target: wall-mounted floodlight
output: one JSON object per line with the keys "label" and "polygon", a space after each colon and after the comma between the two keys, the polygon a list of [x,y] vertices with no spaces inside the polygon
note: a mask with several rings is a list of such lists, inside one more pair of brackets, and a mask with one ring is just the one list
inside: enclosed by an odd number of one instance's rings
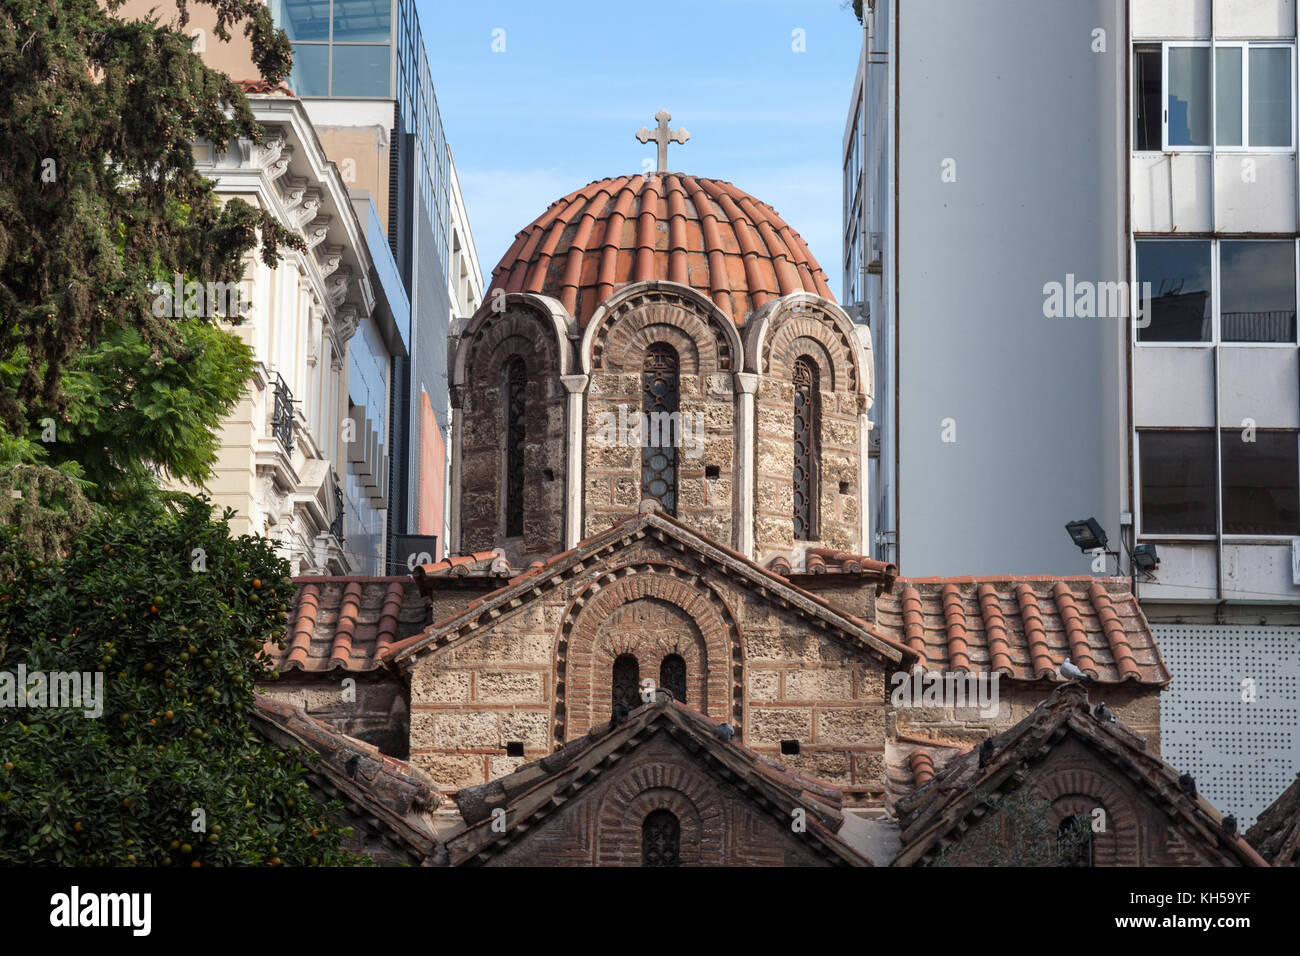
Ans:
{"label": "wall-mounted floodlight", "polygon": [[1075,545],[1079,547],[1082,552],[1091,552],[1100,549],[1105,550],[1107,542],[1107,536],[1100,524],[1095,518],[1091,517],[1085,520],[1078,520],[1067,523],[1066,529]]}
{"label": "wall-mounted floodlight", "polygon": [[1160,562],[1156,546],[1154,544],[1144,543],[1135,546],[1132,553],[1132,558],[1136,567],[1142,571],[1149,572],[1158,567]]}

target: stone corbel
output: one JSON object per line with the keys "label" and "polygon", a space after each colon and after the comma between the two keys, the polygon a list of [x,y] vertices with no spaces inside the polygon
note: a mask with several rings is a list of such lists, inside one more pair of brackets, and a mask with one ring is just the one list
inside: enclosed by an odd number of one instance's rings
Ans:
{"label": "stone corbel", "polygon": [[304,235],[308,251],[313,250],[324,241],[327,236],[332,217],[325,215],[315,217],[304,229]]}
{"label": "stone corbel", "polygon": [[307,188],[304,192],[301,203],[290,210],[289,215],[292,228],[300,229],[317,217],[322,201],[322,196],[320,190],[313,188]]}
{"label": "stone corbel", "polygon": [[326,245],[318,256],[320,269],[322,277],[327,279],[341,266],[345,248],[341,245]]}
{"label": "stone corbel", "polygon": [[[258,167],[269,172],[275,164],[279,162],[288,147],[287,137],[281,129],[269,129],[266,134],[262,143],[255,146],[254,157]],[[270,179],[275,180],[275,176],[271,174]],[[287,160],[284,168],[287,169]]]}
{"label": "stone corbel", "polygon": [[333,307],[338,308],[346,300],[352,277],[352,271],[350,267],[342,267],[328,279],[326,285],[327,295]]}
{"label": "stone corbel", "polygon": [[356,308],[352,306],[342,306],[336,310],[334,325],[336,336],[340,347],[346,344],[355,333],[359,325],[360,317]]}
{"label": "stone corbel", "polygon": [[291,214],[303,201],[306,195],[308,183],[305,178],[289,176],[285,181],[281,193],[281,197],[286,209],[286,214]]}

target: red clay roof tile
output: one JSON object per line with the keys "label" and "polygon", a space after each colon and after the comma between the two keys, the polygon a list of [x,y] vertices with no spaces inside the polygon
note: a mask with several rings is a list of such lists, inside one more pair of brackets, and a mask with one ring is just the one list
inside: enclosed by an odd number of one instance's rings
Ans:
{"label": "red clay roof tile", "polygon": [[1149,626],[1126,581],[1118,579],[1037,577],[1031,578],[954,578],[900,579],[900,593],[877,599],[877,629],[892,635],[925,658],[927,669],[958,670],[964,665],[977,672],[997,671],[1014,680],[1058,679],[1057,667],[1067,656],[1098,683],[1134,682],[1164,686],[1170,678]]}
{"label": "red clay roof tile", "polygon": [[626,283],[659,279],[685,284],[705,294],[740,326],[750,312],[776,296],[804,290],[834,300],[824,273],[802,240],[772,208],[729,183],[670,172],[659,176],[618,177],[596,181],[552,204],[537,220],[522,230],[493,273],[490,286],[510,292],[530,291],[555,296],[584,325],[599,305]]}

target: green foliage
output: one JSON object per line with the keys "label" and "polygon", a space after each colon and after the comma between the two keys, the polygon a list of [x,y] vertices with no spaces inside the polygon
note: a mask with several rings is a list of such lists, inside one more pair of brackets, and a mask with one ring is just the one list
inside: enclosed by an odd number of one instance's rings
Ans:
{"label": "green foliage", "polygon": [[[229,513],[216,522],[206,501],[188,497],[180,509],[158,510],[146,520],[115,518],[98,522],[75,542],[65,559],[48,565],[27,560],[10,529],[0,530],[0,661],[3,671],[104,672],[103,716],[88,719],[80,709],[0,708],[0,864],[109,865],[337,865],[359,861],[339,848],[343,833],[311,795],[299,760],[258,735],[246,719],[254,705],[253,684],[271,673],[261,648],[282,632],[291,588],[287,565],[264,538],[230,536]],[[195,808],[206,813],[207,833],[191,830]]]}
{"label": "green foliage", "polygon": [[137,329],[116,329],[76,357],[63,382],[69,401],[56,441],[43,445],[52,466],[76,462],[90,486],[90,501],[122,510],[155,492],[160,474],[199,485],[208,477],[219,450],[218,426],[241,400],[255,365],[251,349],[234,334],[194,319],[178,321],[179,348],[166,352],[151,348]]}
{"label": "green foliage", "polygon": [[[281,226],[271,214],[239,200],[219,203],[211,182],[195,169],[193,144],[202,139],[223,150],[239,137],[260,141],[263,134],[238,83],[204,65],[184,31],[187,4],[175,29],[149,21],[125,21],[115,15],[120,0],[0,0],[0,500],[25,487],[39,498],[6,515],[27,522],[20,532],[53,557],[76,532],[87,490],[92,503],[129,500],[148,490],[150,466],[200,481],[212,459],[212,423],[219,420],[232,388],[244,386],[246,364],[228,342],[153,310],[152,283],[177,272],[205,283],[235,283],[242,275],[244,253],[260,245],[263,261],[273,266],[282,247],[306,248],[300,237]],[[261,0],[193,0],[217,11],[217,38],[228,40],[230,27],[243,23],[263,78],[277,83],[290,69],[291,47]],[[52,416],[78,436],[73,448],[43,449],[31,440],[40,416]],[[197,361],[201,368],[186,376],[176,366]]]}

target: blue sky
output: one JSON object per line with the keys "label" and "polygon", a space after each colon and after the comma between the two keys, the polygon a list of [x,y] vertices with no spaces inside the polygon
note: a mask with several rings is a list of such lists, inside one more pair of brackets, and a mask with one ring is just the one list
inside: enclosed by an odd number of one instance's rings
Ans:
{"label": "blue sky", "polygon": [[[662,107],[673,113],[672,128],[684,127],[692,134],[689,144],[670,146],[670,169],[728,180],[770,204],[804,237],[840,295],[841,209],[840,150],[861,38],[857,21],[842,0],[669,0],[640,4],[618,0],[416,0],[446,135],[452,148],[482,268],[489,274],[516,234],[554,200],[599,178],[642,171],[642,159],[655,157],[653,144],[643,146],[633,136]],[[504,30],[505,52],[492,52],[493,30]],[[806,53],[793,51],[795,29],[804,31]]]}

